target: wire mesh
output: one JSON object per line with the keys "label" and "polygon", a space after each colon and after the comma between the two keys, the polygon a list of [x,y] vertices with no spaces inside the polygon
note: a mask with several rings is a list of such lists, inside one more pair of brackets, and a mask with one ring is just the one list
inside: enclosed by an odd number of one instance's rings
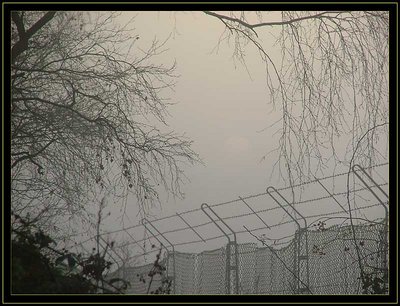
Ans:
{"label": "wire mesh", "polygon": [[[381,242],[383,229],[383,224],[372,224],[354,225],[354,234],[351,225],[333,226],[329,228],[320,227],[314,230],[307,230],[308,241],[309,267],[309,289],[312,294],[363,294],[363,289],[360,277],[360,262],[366,273],[372,273],[382,264]],[[289,244],[282,248],[277,249],[258,247],[256,243],[238,244],[239,256],[239,294],[298,294],[296,272],[297,241],[295,237]],[[176,268],[176,294],[226,294],[226,247],[217,249],[205,251],[199,254],[175,252]],[[131,282],[131,286],[127,293],[146,294],[149,285],[148,274],[151,269],[152,264],[142,266],[132,267],[126,267],[118,271],[118,275]],[[158,277],[153,279],[150,291],[154,290],[161,285],[162,278]]]}
{"label": "wire mesh", "polygon": [[226,248],[221,248],[216,250],[206,251],[199,254],[197,260],[197,287],[195,293],[200,294],[226,294]]}
{"label": "wire mesh", "polygon": [[[170,252],[165,265],[171,268],[173,255],[175,259],[175,272],[168,271],[167,276],[174,278],[175,294],[223,294],[236,292],[235,278],[232,269],[238,269],[238,294],[361,294],[366,292],[365,277],[373,274],[382,279],[387,278],[388,244],[386,240],[388,227],[382,207],[382,203],[372,202],[370,192],[380,187],[387,189],[387,184],[380,174],[375,185],[364,186],[356,182],[350,186],[336,184],[333,179],[348,173],[341,173],[334,176],[322,178],[294,187],[302,189],[303,193],[291,199],[290,188],[277,189],[291,204],[282,204],[295,216],[293,220],[288,217],[286,211],[268,199],[268,193],[253,195],[218,204],[210,205],[220,217],[219,222],[226,222],[238,238],[238,267],[233,263],[234,247],[230,244],[220,247],[222,243],[226,243],[226,236],[215,230],[214,225],[197,209],[150,221],[160,230],[160,237],[166,234],[173,247],[212,246],[213,250],[197,251],[195,247],[191,251]],[[137,275],[147,274],[152,264],[138,264],[134,268],[118,263],[119,273],[133,284],[127,293],[146,293],[148,289],[143,281],[137,279]],[[148,238],[140,238],[136,232],[142,228],[134,226],[115,233],[130,233],[126,240],[134,238],[132,245],[137,249],[142,248],[142,255],[154,253],[157,249],[149,248],[153,243],[145,245]],[[243,225],[249,225],[251,233],[259,235],[262,246],[258,246],[255,239],[249,240],[248,232],[243,230]],[[304,218],[306,228],[296,227],[296,221],[301,221],[301,214]],[[388,163],[371,168],[374,172]],[[162,279],[154,280],[155,287]]]}
{"label": "wire mesh", "polygon": [[176,294],[190,294],[196,292],[196,286],[198,285],[196,282],[196,270],[197,254],[194,254],[177,252],[175,253],[176,267],[176,273],[175,277],[176,287]]}
{"label": "wire mesh", "polygon": [[[152,264],[147,264],[147,265],[131,267],[124,267],[120,269],[109,275],[108,279],[117,278],[122,278],[130,283],[125,293],[128,294],[146,294],[155,292],[157,289],[161,288],[163,284],[162,282],[164,278],[161,274],[155,274],[152,278],[150,273],[155,265]],[[165,260],[160,264],[165,266]]]}

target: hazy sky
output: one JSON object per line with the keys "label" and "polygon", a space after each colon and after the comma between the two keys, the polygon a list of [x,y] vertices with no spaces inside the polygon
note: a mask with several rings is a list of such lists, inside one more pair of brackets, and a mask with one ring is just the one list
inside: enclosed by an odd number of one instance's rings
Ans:
{"label": "hazy sky", "polygon": [[277,138],[267,131],[261,131],[280,117],[279,112],[272,112],[272,106],[268,104],[268,94],[265,82],[265,69],[255,50],[249,47],[246,57],[250,77],[243,65],[234,62],[232,58],[233,49],[223,42],[217,52],[215,48],[224,29],[223,25],[217,20],[200,12],[187,13],[175,12],[123,12],[124,17],[135,15],[135,33],[140,36],[138,47],[145,49],[156,36],[161,41],[172,35],[166,45],[168,51],[161,55],[159,60],[167,64],[177,61],[177,73],[179,77],[173,91],[166,90],[164,94],[177,104],[169,108],[171,117],[167,118],[170,128],[179,133],[183,133],[194,141],[193,148],[204,161],[204,165],[189,166],[184,168],[186,176],[190,180],[182,188],[186,196],[184,200],[169,198],[160,209],[152,210],[159,215],[164,215],[199,207],[202,202],[215,203],[228,200],[237,196],[263,192],[269,182],[272,160],[261,162],[261,158],[269,151],[277,146]]}
{"label": "hazy sky", "polygon": [[[123,12],[120,21],[124,22],[135,15],[133,36],[140,35],[135,48],[147,49],[155,37],[162,41],[170,37],[165,46],[166,52],[154,59],[155,63],[170,65],[176,60],[177,64],[176,72],[179,76],[174,90],[166,90],[161,94],[176,105],[170,106],[167,130],[172,130],[179,134],[184,134],[190,139],[194,141],[193,148],[203,160],[204,165],[185,166],[183,169],[189,181],[182,185],[182,190],[185,194],[185,199],[175,199],[161,193],[161,205],[153,208],[150,213],[156,218],[198,208],[204,202],[211,204],[232,200],[242,196],[263,193],[268,186],[285,187],[284,182],[280,180],[276,174],[271,177],[273,165],[277,160],[277,155],[272,154],[262,160],[267,153],[277,147],[279,134],[275,134],[277,128],[265,129],[281,117],[280,108],[274,109],[269,102],[266,81],[265,67],[255,49],[250,44],[246,50],[246,62],[248,70],[242,65],[232,60],[233,46],[224,42],[216,49],[224,27],[220,21],[200,12]],[[263,31],[263,44],[273,57],[279,58],[279,46],[274,46],[274,35],[278,35],[279,28]],[[135,198],[128,199],[127,216],[124,226],[134,225],[140,222]],[[252,203],[254,210],[277,206],[270,200],[260,198],[257,202]],[[327,195],[317,184],[306,192],[308,198]],[[273,223],[288,217],[282,212],[278,215],[264,215],[265,221]],[[289,229],[270,232],[271,236],[278,238],[295,231],[293,225]],[[231,209],[235,211],[224,211],[224,216],[246,212],[247,208],[242,205]],[[121,228],[121,223],[107,221],[103,230],[113,230]],[[204,215],[192,216],[192,222],[208,221]],[[161,230],[168,230],[177,225],[167,221]],[[221,241],[206,244],[208,249],[221,246]],[[253,217],[248,224],[263,225]],[[338,209],[332,201],[325,207]],[[270,13],[274,18],[278,18],[280,14]],[[240,222],[235,230],[243,229]],[[321,211],[325,210],[323,203],[319,206]],[[310,206],[309,214],[316,208]],[[117,211],[113,217],[120,216]],[[139,233],[135,238],[140,239]],[[377,214],[382,212],[379,208]],[[180,239],[177,234],[176,241]]]}

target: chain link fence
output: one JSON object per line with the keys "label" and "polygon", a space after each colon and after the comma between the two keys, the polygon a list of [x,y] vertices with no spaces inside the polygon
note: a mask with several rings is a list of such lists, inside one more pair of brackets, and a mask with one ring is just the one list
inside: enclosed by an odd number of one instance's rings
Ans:
{"label": "chain link fence", "polygon": [[[289,200],[292,190],[286,188],[276,189],[271,186],[267,192],[213,205],[202,204],[202,211],[197,209],[150,221],[141,226],[135,226],[108,234],[110,239],[122,239],[115,235],[127,233],[131,245],[142,250],[139,256],[145,258],[158,250],[154,245],[158,243],[164,252],[161,262],[166,272],[151,276],[153,265],[134,262],[133,267],[125,257],[125,264],[118,263],[118,269],[108,277],[120,277],[131,282],[126,294],[139,294],[154,293],[166,279],[171,280],[171,294],[261,294],[276,295],[303,294],[343,294],[388,293],[388,192],[384,173],[377,173],[372,181],[372,171],[389,164],[381,164],[370,169],[369,174],[360,167],[355,174],[351,189],[339,189],[333,180],[348,173],[343,173],[319,179],[297,186],[303,192],[297,200]],[[177,247],[188,247],[199,243],[212,248],[204,251],[176,251]],[[140,228],[144,229],[143,240],[134,235]],[[150,235],[145,231],[151,227]],[[152,250],[146,249],[151,244]]]}
{"label": "chain link fence", "polygon": [[[382,257],[381,240],[384,229],[382,224],[366,224],[354,226],[354,240],[352,226],[338,226],[308,231],[309,281],[309,294],[362,294],[363,290],[360,275],[360,263],[367,274],[381,268],[384,261]],[[257,247],[256,243],[238,244],[239,256],[239,294],[298,294],[297,285],[299,281],[296,276],[296,242],[294,238],[287,246],[277,249],[266,247]],[[170,253],[164,264],[171,265],[171,258],[175,255],[175,275],[170,269],[170,275],[175,282],[175,294],[227,294],[226,278],[227,268],[226,246],[218,249],[197,253]],[[129,281],[131,285],[127,292],[129,294],[144,294],[161,285],[161,277],[155,278],[150,286],[148,280],[143,282],[152,268],[152,263],[143,266],[125,267],[115,273]]]}

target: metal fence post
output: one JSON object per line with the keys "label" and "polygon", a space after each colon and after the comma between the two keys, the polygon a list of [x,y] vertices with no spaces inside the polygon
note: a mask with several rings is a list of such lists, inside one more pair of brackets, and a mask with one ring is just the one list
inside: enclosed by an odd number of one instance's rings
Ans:
{"label": "metal fence post", "polygon": [[[175,294],[176,290],[176,279],[175,258],[175,249],[173,244],[155,227],[150,221],[143,217],[142,222],[142,223],[145,227],[161,245],[161,246],[165,248],[167,253],[167,267],[169,267],[169,261],[168,261],[170,253],[168,249],[146,225],[147,224],[151,225],[152,228],[170,245],[172,249],[172,264],[173,274],[172,278],[173,284],[173,294]],[[169,273],[169,268],[167,271],[167,276]]]}
{"label": "metal fence post", "polygon": [[381,192],[387,199],[388,204],[389,196],[370,175],[366,172],[364,168],[357,164],[352,167],[353,172],[357,177],[375,197],[383,207],[385,211],[384,228],[383,230],[380,249],[381,249],[382,269],[387,270],[388,241],[388,221],[389,209],[382,200],[366,182],[358,172],[356,171],[357,169],[365,175]]}
{"label": "metal fence post", "polygon": [[[270,196],[289,216],[297,225],[298,229],[297,234],[297,247],[295,255],[295,274],[297,277],[297,282],[296,289],[298,293],[302,293],[311,292],[309,285],[309,264],[308,247],[308,243],[307,222],[304,216],[279,193],[273,186],[269,186],[266,191]],[[293,217],[285,207],[285,205],[282,205],[274,196],[270,191],[270,190],[279,195],[282,200],[289,206],[303,219],[304,223],[304,227],[301,226],[297,219]],[[303,235],[304,237],[304,245],[303,247],[302,240]]]}
{"label": "metal fence post", "polygon": [[[234,293],[239,295],[239,281],[238,250],[236,234],[224,221],[206,202],[201,205],[202,210],[207,216],[218,228],[228,239],[227,252],[226,280],[226,288],[227,294],[231,294],[231,271],[233,271],[235,275],[234,287]],[[229,236],[229,234],[225,232],[211,216],[207,213],[206,208],[214,214],[220,222],[221,221],[225,226],[225,227],[229,229],[234,238],[233,243]],[[231,248],[232,244],[234,248],[234,265],[232,265],[231,260]]]}

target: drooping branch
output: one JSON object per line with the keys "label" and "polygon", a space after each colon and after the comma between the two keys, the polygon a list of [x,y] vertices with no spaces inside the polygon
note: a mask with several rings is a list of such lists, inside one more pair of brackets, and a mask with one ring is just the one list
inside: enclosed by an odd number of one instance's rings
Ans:
{"label": "drooping branch", "polygon": [[327,15],[334,14],[339,14],[344,13],[349,11],[327,11],[316,14],[311,15],[292,19],[285,21],[264,22],[251,24],[241,19],[228,16],[209,11],[204,11],[205,14],[215,17],[223,21],[230,21],[241,25],[254,31],[255,28],[269,26],[274,26],[291,25],[291,24],[310,19],[322,18]]}
{"label": "drooping branch", "polygon": [[[257,50],[266,67],[267,85],[270,95],[270,102],[274,107],[279,106],[281,113],[281,127],[276,131],[280,136],[277,148],[279,172],[284,168],[288,175],[290,184],[295,180],[300,181],[317,173],[323,174],[331,166],[335,167],[339,164],[348,164],[352,151],[340,151],[339,146],[347,142],[353,151],[354,144],[364,132],[379,122],[386,120],[388,105],[388,12],[340,11],[307,12],[285,11],[281,12],[281,20],[270,21],[260,12],[257,16],[260,22],[250,22],[251,18],[244,12],[237,14],[205,11],[203,13],[219,20],[225,28],[224,35],[219,41],[234,39],[234,50],[233,57],[246,66],[246,52],[250,52],[249,46]],[[371,164],[375,162],[381,145],[376,143],[381,136],[373,132],[368,136],[365,154],[359,156],[363,162]],[[274,36],[275,45],[271,44],[267,37],[267,31],[261,32],[264,27]],[[281,56],[276,56],[275,52],[280,52]],[[281,49],[274,49],[277,44]]]}

